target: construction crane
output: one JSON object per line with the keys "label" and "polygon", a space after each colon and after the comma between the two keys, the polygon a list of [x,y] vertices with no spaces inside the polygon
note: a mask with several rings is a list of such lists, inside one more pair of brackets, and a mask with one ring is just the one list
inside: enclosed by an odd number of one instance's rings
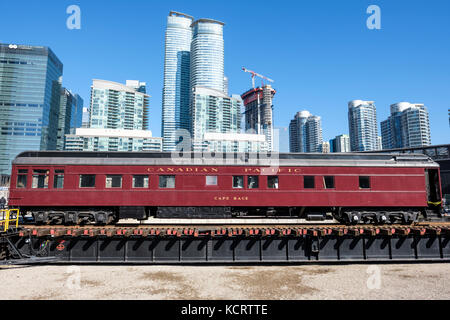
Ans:
{"label": "construction crane", "polygon": [[242,67],[242,70],[245,72],[251,73],[252,81],[252,85],[254,89],[255,87],[255,79],[254,81],[255,76],[256,76],[271,82],[273,82],[275,81],[271,79],[266,77],[251,70],[247,69],[244,67]]}

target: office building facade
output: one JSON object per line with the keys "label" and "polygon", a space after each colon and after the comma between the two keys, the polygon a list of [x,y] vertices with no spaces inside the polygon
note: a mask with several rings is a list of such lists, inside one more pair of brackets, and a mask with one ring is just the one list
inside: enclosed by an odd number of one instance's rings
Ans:
{"label": "office building facade", "polygon": [[8,44],[0,44],[0,147],[2,151],[0,157],[0,175],[10,175],[11,162],[18,153],[28,150],[55,150],[57,146],[57,132],[61,85],[63,69],[63,65],[49,47]]}
{"label": "office building facade", "polygon": [[381,149],[378,138],[378,133],[376,109],[374,101],[353,100],[348,103],[348,117],[349,127],[350,145],[351,151],[368,151]]}

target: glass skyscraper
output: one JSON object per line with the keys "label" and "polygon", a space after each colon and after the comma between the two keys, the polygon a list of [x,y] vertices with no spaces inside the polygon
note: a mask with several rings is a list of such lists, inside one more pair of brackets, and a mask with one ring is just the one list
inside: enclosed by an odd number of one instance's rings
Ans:
{"label": "glass skyscraper", "polygon": [[89,108],[85,107],[83,107],[82,116],[82,128],[89,128],[90,120],[90,113]]}
{"label": "glass skyscraper", "polygon": [[177,129],[184,129],[189,130],[190,121],[189,116],[189,109],[190,89],[189,85],[190,77],[190,57],[192,34],[191,25],[194,19],[188,15],[171,11],[167,19],[167,26],[165,38],[164,81],[162,103],[162,122],[161,133],[163,140],[163,151],[170,151],[175,150],[177,139],[175,133]]}
{"label": "glass skyscraper", "polygon": [[60,107],[58,121],[57,150],[64,150],[65,135],[70,133],[74,133],[76,128],[80,128],[82,126],[83,106],[83,100],[78,94],[74,94],[65,88],[62,87],[60,97]]}
{"label": "glass skyscraper", "polygon": [[57,131],[61,84],[63,69],[63,64],[48,47],[7,44],[0,44],[0,151],[0,175],[10,175],[11,162],[14,157],[22,151],[31,150],[55,150],[57,145]]}
{"label": "glass skyscraper", "polygon": [[[228,96],[228,80],[224,75],[224,54],[223,23],[212,19],[199,19],[194,21],[193,17],[182,13],[171,11],[167,19],[167,24],[165,44],[164,82],[162,112],[162,127],[163,151],[174,151],[179,140],[179,135],[184,133],[176,131],[182,129],[187,130],[193,139],[199,143],[198,138],[199,119],[195,118],[199,116],[199,95],[195,93],[207,88],[215,91],[214,95],[220,100],[216,105],[221,105],[234,100]],[[202,119],[208,115],[201,115]],[[197,129],[193,127],[194,123]],[[204,142],[209,145],[207,141]]]}
{"label": "glass skyscraper", "polygon": [[[213,115],[201,114],[202,110],[209,110],[220,116],[217,112],[231,110],[236,107],[236,101],[228,96],[228,80],[224,74],[224,58],[223,23],[212,19],[199,19],[194,21],[193,17],[182,13],[171,11],[167,19],[166,39],[164,63],[164,79],[161,134],[163,138],[163,151],[174,151],[181,135],[188,131],[195,144],[194,149],[198,149],[200,145],[216,145],[216,142],[210,143],[205,140],[201,141],[198,139],[204,139],[204,133],[239,133],[240,128],[232,129],[233,126],[228,126],[225,119],[223,123],[217,123],[221,129],[215,128],[215,123],[208,123],[208,128],[203,128],[206,124],[203,120]],[[213,97],[218,100],[213,103],[218,109],[213,111],[212,107],[202,108],[206,96]],[[199,94],[207,89],[211,89],[213,93]],[[203,131],[201,135],[198,134],[201,127]],[[184,132],[176,132],[180,129],[184,129]]]}
{"label": "glass skyscraper", "polygon": [[379,145],[378,132],[376,112],[376,108],[373,101],[352,100],[348,104],[348,117],[349,125],[350,145],[351,151],[368,151],[381,149],[381,146]]}
{"label": "glass skyscraper", "polygon": [[381,126],[383,149],[388,149],[427,146],[431,144],[429,118],[427,108],[422,104],[412,104],[408,102],[399,102],[401,103],[392,104],[390,107],[391,114],[387,120],[381,122]]}

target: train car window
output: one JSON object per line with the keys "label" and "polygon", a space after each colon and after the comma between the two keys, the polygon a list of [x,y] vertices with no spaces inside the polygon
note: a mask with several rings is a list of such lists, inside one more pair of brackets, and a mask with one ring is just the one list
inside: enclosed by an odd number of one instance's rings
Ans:
{"label": "train car window", "polygon": [[149,177],[146,175],[133,175],[133,188],[148,188],[149,184]]}
{"label": "train car window", "polygon": [[120,175],[107,175],[106,178],[106,188],[121,188],[122,186],[122,176]]}
{"label": "train car window", "polygon": [[315,177],[313,176],[304,176],[304,188],[307,189],[311,189],[315,188]]}
{"label": "train car window", "polygon": [[278,189],[279,181],[278,176],[268,176],[268,188]]}
{"label": "train car window", "polygon": [[244,188],[244,177],[242,176],[233,176],[233,188]]}
{"label": "train car window", "polygon": [[368,176],[359,176],[359,188],[366,189],[370,189],[370,177]]}
{"label": "train car window", "polygon": [[96,176],[94,175],[80,175],[80,180],[79,184],[80,188],[91,188],[95,187],[95,180]]}
{"label": "train car window", "polygon": [[53,186],[55,189],[59,189],[63,188],[64,182],[64,170],[55,170],[54,181]]}
{"label": "train car window", "polygon": [[35,169],[34,171],[33,169],[32,184],[32,188],[48,188],[49,170],[43,169]]}
{"label": "train car window", "polygon": [[173,175],[162,175],[160,176],[159,177],[159,187],[162,188],[175,188],[175,176]]}
{"label": "train car window", "polygon": [[251,189],[255,188],[259,188],[259,182],[258,178],[260,178],[257,176],[248,176],[248,188]]}
{"label": "train car window", "polygon": [[335,181],[334,176],[324,176],[323,178],[324,182],[324,186],[326,189],[330,189],[335,188]]}
{"label": "train car window", "polygon": [[217,176],[206,176],[206,185],[217,185]]}
{"label": "train car window", "polygon": [[16,187],[19,188],[26,188],[27,184],[27,178],[28,170],[26,169],[19,169],[18,171],[17,182]]}

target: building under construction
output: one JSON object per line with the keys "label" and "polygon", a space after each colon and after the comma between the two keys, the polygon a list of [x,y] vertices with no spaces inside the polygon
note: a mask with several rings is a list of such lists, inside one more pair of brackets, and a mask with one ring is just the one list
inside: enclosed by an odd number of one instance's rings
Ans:
{"label": "building under construction", "polygon": [[264,85],[261,87],[253,88],[241,95],[245,108],[245,128],[246,132],[252,131],[258,134],[264,134],[266,137],[267,146],[268,150],[273,151],[273,98],[276,91],[269,85]]}

